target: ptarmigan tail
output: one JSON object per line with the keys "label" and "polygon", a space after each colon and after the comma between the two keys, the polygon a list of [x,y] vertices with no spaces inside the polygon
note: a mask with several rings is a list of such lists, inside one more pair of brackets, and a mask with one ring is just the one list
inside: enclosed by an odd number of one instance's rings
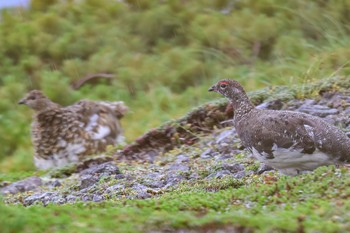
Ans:
{"label": "ptarmigan tail", "polygon": [[100,101],[102,102],[97,102],[109,108],[114,112],[115,116],[119,119],[123,117],[128,112],[129,108],[125,105],[123,101],[110,102],[104,101]]}
{"label": "ptarmigan tail", "polygon": [[84,122],[84,129],[88,136],[88,137],[97,142],[100,141],[105,141],[109,144],[123,144],[124,139],[123,132],[121,125],[119,120],[128,112],[128,108],[123,101],[110,102],[104,101],[98,101],[82,100],[72,106],[77,107],[82,122]]}

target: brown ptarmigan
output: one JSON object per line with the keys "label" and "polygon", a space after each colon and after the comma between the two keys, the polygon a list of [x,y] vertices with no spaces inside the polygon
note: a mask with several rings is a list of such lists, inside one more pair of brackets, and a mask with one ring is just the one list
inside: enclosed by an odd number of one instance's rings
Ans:
{"label": "brown ptarmigan", "polygon": [[234,114],[233,122],[238,135],[241,140],[243,145],[253,154],[255,158],[287,175],[295,175],[316,169],[317,167],[326,165],[346,163],[350,162],[350,140],[345,133],[336,127],[326,122],[320,118],[303,113],[290,111],[262,110],[255,108],[246,94],[243,88],[237,81],[231,80],[221,80],[207,91],[214,91],[221,94],[230,100],[233,108]]}
{"label": "brown ptarmigan", "polygon": [[54,167],[61,167],[71,162],[75,162],[88,155],[91,155],[105,151],[107,146],[120,144],[124,142],[123,132],[121,127],[120,120],[128,110],[127,106],[121,101],[117,102],[108,102],[83,100],[67,107],[63,107],[58,104],[53,102],[40,91],[32,90],[22,99],[17,103],[26,105],[35,111],[31,128],[32,140],[35,152],[34,155],[34,163],[38,169],[48,169]]}

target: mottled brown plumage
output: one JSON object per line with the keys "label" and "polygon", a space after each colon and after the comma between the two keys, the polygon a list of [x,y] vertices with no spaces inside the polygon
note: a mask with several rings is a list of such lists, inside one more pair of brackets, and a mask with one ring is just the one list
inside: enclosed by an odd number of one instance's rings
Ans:
{"label": "mottled brown plumage", "polygon": [[109,102],[82,100],[70,106],[63,107],[53,102],[40,91],[34,90],[27,94],[24,98],[19,101],[19,104],[24,104],[31,108],[35,111],[32,124],[32,142],[35,150],[34,159],[35,164],[38,169],[46,169],[54,167],[60,167],[72,162],[79,161],[82,157],[99,153],[104,152],[108,145],[116,145],[122,143],[124,139],[120,121],[128,109],[123,102]]}
{"label": "mottled brown plumage", "polygon": [[320,166],[333,164],[346,163],[350,163],[350,140],[345,133],[336,127],[326,122],[320,118],[303,113],[298,112],[286,111],[264,110],[256,109],[249,99],[241,85],[237,82],[233,80],[221,80],[208,90],[220,93],[230,100],[234,111],[234,125],[239,136],[243,144],[258,160],[279,170],[283,173],[289,175],[295,175],[304,172],[313,170]]}

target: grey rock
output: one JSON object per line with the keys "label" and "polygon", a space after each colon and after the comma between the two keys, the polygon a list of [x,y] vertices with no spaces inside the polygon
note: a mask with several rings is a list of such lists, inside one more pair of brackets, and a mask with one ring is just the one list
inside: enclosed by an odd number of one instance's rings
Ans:
{"label": "grey rock", "polygon": [[350,115],[350,107],[347,107],[344,111],[345,116],[346,115]]}
{"label": "grey rock", "polygon": [[244,165],[237,163],[235,164],[223,164],[222,167],[223,170],[227,170],[232,173],[236,173],[242,171],[246,170],[245,169]]}
{"label": "grey rock", "polygon": [[83,189],[89,187],[93,185],[100,180],[101,177],[104,177],[111,178],[111,176],[121,175],[121,173],[118,167],[113,164],[109,162],[106,163],[100,164],[99,164],[81,171],[80,174],[81,178],[79,179],[81,180],[80,189]]}
{"label": "grey rock", "polygon": [[121,190],[125,188],[125,186],[120,184],[116,184],[116,185],[111,186],[106,189],[105,192],[105,193],[110,194],[116,193],[121,191]]}
{"label": "grey rock", "polygon": [[68,203],[72,203],[78,200],[79,198],[76,196],[72,194],[70,194],[66,196],[66,200]]}
{"label": "grey rock", "polygon": [[215,161],[222,161],[227,160],[233,157],[231,156],[233,155],[227,154],[220,154],[219,156],[215,156]]}
{"label": "grey rock", "polygon": [[142,180],[142,184],[146,185],[147,187],[154,188],[160,188],[164,187],[165,184],[164,179],[164,172],[152,172],[144,176],[144,178]]}
{"label": "grey rock", "polygon": [[350,98],[349,96],[345,96],[340,93],[328,93],[323,95],[324,98],[321,99],[318,104],[322,105],[326,105],[333,108],[342,109],[348,104],[350,103]]}
{"label": "grey rock", "polygon": [[208,159],[212,157],[212,154],[213,152],[211,148],[207,148],[204,152],[201,153],[200,157],[204,159]]}
{"label": "grey rock", "polygon": [[101,176],[109,176],[119,174],[121,173],[118,167],[113,164],[109,162],[101,164],[91,167],[81,171],[80,174],[83,175],[90,175],[101,174]]}
{"label": "grey rock", "polygon": [[93,195],[92,201],[95,202],[100,202],[104,200],[103,196],[99,195],[95,195],[97,194]]}
{"label": "grey rock", "polygon": [[122,179],[126,178],[124,174],[116,174],[114,177],[114,179],[119,179],[117,180]]}
{"label": "grey rock", "polygon": [[313,106],[307,105],[302,105],[298,110],[298,111],[306,113],[320,117],[325,117],[329,115],[339,114],[338,113],[340,112],[336,109],[327,107],[328,106],[318,105],[311,105]]}
{"label": "grey rock", "polygon": [[241,171],[239,171],[234,174],[233,175],[234,178],[237,179],[241,179],[245,177],[246,176],[246,172],[243,170]]}
{"label": "grey rock", "polygon": [[270,102],[265,102],[257,106],[256,107],[256,108],[261,109],[265,109],[278,110],[282,109],[283,105],[283,102],[281,100],[277,99],[278,100],[268,101]]}
{"label": "grey rock", "polygon": [[31,195],[27,197],[23,200],[23,204],[26,206],[36,204],[41,203],[45,205],[50,201],[52,196],[56,194],[52,192],[44,192],[42,193],[38,193]]}
{"label": "grey rock", "polygon": [[201,178],[201,177],[198,173],[194,172],[193,171],[189,177],[189,180],[197,180]]}
{"label": "grey rock", "polygon": [[97,176],[92,175],[88,174],[90,175],[85,175],[81,177],[81,180],[80,189],[84,189],[93,185],[97,182],[99,181],[99,177]]}
{"label": "grey rock", "polygon": [[151,188],[161,188],[165,186],[164,181],[158,180],[149,180],[145,179],[144,181],[143,179],[143,184]]}
{"label": "grey rock", "polygon": [[51,202],[55,204],[63,204],[67,202],[67,200],[63,197],[60,195],[53,195],[53,196],[49,198],[46,202],[47,205],[50,201]]}
{"label": "grey rock", "polygon": [[298,100],[293,100],[286,102],[288,103],[284,106],[283,110],[287,110],[294,111],[300,107],[300,106],[304,104],[305,103],[301,100],[300,100],[296,99]]}
{"label": "grey rock", "polygon": [[227,142],[227,138],[229,142],[232,142],[233,136],[234,135],[236,134],[236,130],[233,128],[231,129],[222,131],[216,138],[216,143],[219,143],[225,141],[223,142]]}
{"label": "grey rock", "polygon": [[141,184],[139,184],[137,183],[132,186],[132,188],[135,192],[136,190],[136,198],[143,199],[150,198],[151,196],[147,191],[148,189],[149,188]]}
{"label": "grey rock", "polygon": [[85,202],[90,201],[92,201],[93,197],[92,199],[92,195],[88,194],[84,194],[83,196],[82,194],[81,200]]}
{"label": "grey rock", "polygon": [[188,156],[181,154],[179,156],[178,154],[176,161],[174,162],[178,163],[182,163],[190,161],[189,160],[189,156]]}
{"label": "grey rock", "polygon": [[39,177],[34,176],[25,179],[21,181],[16,182],[2,188],[0,190],[1,193],[6,195],[7,194],[15,194],[20,192],[24,192],[34,190],[43,185],[42,179]]}
{"label": "grey rock", "polygon": [[333,116],[335,115],[329,115],[325,117],[324,120],[329,123],[334,125],[336,122],[336,121]]}
{"label": "grey rock", "polygon": [[44,185],[47,187],[52,188],[56,188],[61,186],[62,185],[59,180],[55,180],[57,179],[53,180],[50,180],[46,182],[44,182]]}
{"label": "grey rock", "polygon": [[184,173],[189,172],[190,168],[187,164],[174,164],[168,167],[170,168],[167,170],[172,171]]}
{"label": "grey rock", "polygon": [[230,171],[226,170],[221,170],[217,171],[213,173],[206,177],[209,178],[217,178],[215,179],[222,178],[228,176],[232,176],[232,173]]}
{"label": "grey rock", "polygon": [[174,187],[180,182],[185,179],[185,176],[181,174],[168,173],[168,176],[166,177],[165,184],[164,188],[170,188]]}
{"label": "grey rock", "polygon": [[336,114],[338,115],[329,115],[323,119],[330,123],[337,126],[338,127],[342,128],[346,128],[346,126],[350,124],[350,115],[340,114]]}
{"label": "grey rock", "polygon": [[350,138],[350,131],[345,133],[347,134],[346,135]]}

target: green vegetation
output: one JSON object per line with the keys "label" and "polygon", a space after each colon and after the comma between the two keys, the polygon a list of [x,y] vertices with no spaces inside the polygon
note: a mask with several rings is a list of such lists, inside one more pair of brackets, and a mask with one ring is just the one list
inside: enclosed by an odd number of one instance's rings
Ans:
{"label": "green vegetation", "polygon": [[[67,105],[83,98],[110,100],[124,100],[133,110],[123,121],[127,138],[129,142],[148,130],[167,120],[179,117],[195,106],[217,97],[207,93],[208,86],[224,76],[240,80],[249,91],[268,85],[305,83],[309,81],[336,75],[349,75],[350,5],[350,1],[291,1],[285,2],[274,0],[253,1],[249,0],[233,2],[226,0],[175,1],[137,0],[117,1],[99,0],[71,1],[53,1],[33,0],[29,9],[11,9],[1,11],[0,36],[0,73],[0,130],[0,171],[29,171],[34,169],[31,161],[32,153],[29,131],[32,111],[16,104],[26,91],[35,88],[41,89],[56,102]],[[71,87],[73,83],[89,75],[99,73],[114,75],[113,79],[97,78],[76,90]]]}
{"label": "green vegetation", "polygon": [[[41,89],[53,100],[63,105],[68,105],[80,99],[87,98],[99,100],[123,100],[132,110],[123,120],[127,140],[131,142],[142,133],[167,121],[182,116],[192,108],[218,97],[206,92],[208,87],[221,78],[233,78],[241,82],[248,90],[255,90],[266,86],[304,84],[330,77],[348,77],[350,73],[350,1],[304,0],[287,1],[273,0],[205,0],[191,1],[129,0],[121,1],[99,0],[66,1],[56,0],[33,0],[29,9],[4,9],[0,14],[0,172],[0,181],[13,181],[36,173],[32,161],[32,148],[30,140],[30,125],[32,111],[15,103],[30,89]],[[224,180],[194,184],[183,183],[180,188],[161,196],[145,200],[110,200],[100,203],[83,203],[59,206],[54,205],[25,207],[0,203],[0,232],[140,232],[157,230],[190,229],[202,231],[213,228],[232,229],[239,227],[265,232],[277,231],[326,232],[350,231],[350,211],[348,171],[334,168],[319,168],[315,173],[296,177],[279,177],[275,174],[248,178],[240,183],[235,180]],[[73,84],[87,76],[100,73],[112,75],[112,79],[96,78],[75,89]]]}
{"label": "green vegetation", "polygon": [[[29,207],[0,205],[0,221],[3,233],[12,232],[135,232],[150,232],[162,230],[190,229],[204,232],[209,229],[233,229],[237,227],[263,232],[346,232],[350,230],[350,202],[349,198],[350,190],[350,182],[347,169],[338,169],[330,167],[321,167],[311,174],[297,177],[277,177],[273,174],[250,178],[245,180],[246,185],[228,178],[210,183],[185,183],[178,189],[159,197],[145,200],[112,200],[100,203],[81,203],[61,206],[53,205],[44,206],[38,205]],[[216,186],[215,192],[207,191],[210,184],[212,189]]]}

